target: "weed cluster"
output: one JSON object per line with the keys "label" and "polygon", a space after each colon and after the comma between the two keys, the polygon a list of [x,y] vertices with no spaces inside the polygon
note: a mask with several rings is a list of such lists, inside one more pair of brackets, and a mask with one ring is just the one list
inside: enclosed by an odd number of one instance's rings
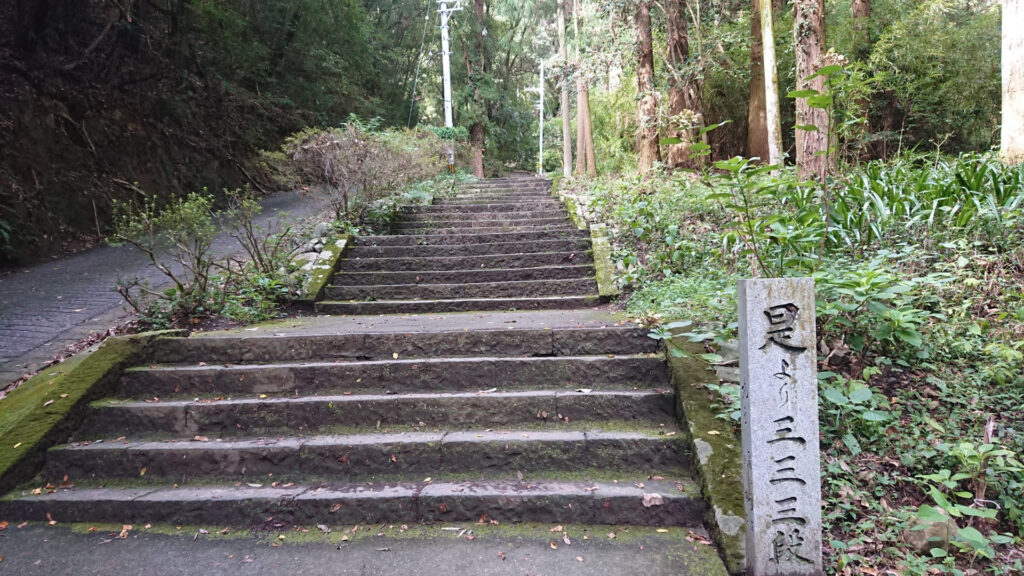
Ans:
{"label": "weed cluster", "polygon": [[[704,173],[598,179],[569,185],[593,219],[609,222],[621,284],[633,290],[627,308],[634,314],[661,324],[652,334],[663,339],[681,336],[706,343],[705,361],[729,362],[724,347],[735,334],[735,281],[741,276],[811,275],[816,280],[826,540],[826,552],[836,573],[852,573],[861,568],[907,574],[1009,574],[1024,571],[1024,512],[1024,467],[1019,456],[1024,453],[1024,241],[1022,167],[1005,167],[991,154],[966,154],[954,158],[914,156],[852,168],[848,175],[823,185],[798,181],[789,169],[759,165],[741,158],[720,162]],[[721,418],[738,423],[739,391],[734,384],[709,386],[720,395]]]}

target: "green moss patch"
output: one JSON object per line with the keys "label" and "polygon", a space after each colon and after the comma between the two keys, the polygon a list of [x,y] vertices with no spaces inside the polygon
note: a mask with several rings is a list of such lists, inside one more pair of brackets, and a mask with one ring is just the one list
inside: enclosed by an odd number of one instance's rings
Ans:
{"label": "green moss patch", "polygon": [[0,403],[0,491],[6,491],[30,478],[42,463],[46,450],[69,435],[83,418],[90,402],[111,393],[122,370],[133,363],[141,361],[149,342],[167,332],[157,332],[139,335],[109,338],[93,351],[84,353],[64,363],[47,369],[28,380]]}
{"label": "green moss patch", "polygon": [[[742,478],[742,457],[740,441],[735,436],[729,423],[717,418],[711,404],[711,393],[702,385],[716,378],[703,362],[695,358],[676,358],[668,354],[670,375],[675,387],[679,409],[685,420],[684,425],[689,429],[696,466],[700,477],[702,494],[709,504],[709,526],[722,552],[729,574],[743,574],[745,567],[744,540],[744,500]],[[690,350],[695,354],[699,350]]]}
{"label": "green moss patch", "polygon": [[295,262],[301,266],[302,273],[302,284],[299,295],[294,300],[298,302],[312,304],[318,300],[333,276],[335,269],[351,239],[349,235],[343,235],[332,242],[328,242],[313,261]]}

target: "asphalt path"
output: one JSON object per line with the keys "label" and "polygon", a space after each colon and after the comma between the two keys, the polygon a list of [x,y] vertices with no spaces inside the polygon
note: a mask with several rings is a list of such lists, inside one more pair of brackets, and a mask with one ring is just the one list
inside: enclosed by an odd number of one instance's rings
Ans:
{"label": "asphalt path", "polygon": [[[74,255],[37,264],[0,277],[0,387],[46,365],[66,347],[128,319],[130,314],[122,298],[114,289],[119,279],[144,278],[156,286],[166,283],[166,278],[150,264],[146,256],[130,246],[115,247],[102,245]],[[312,197],[294,192],[282,192],[265,197],[262,202],[264,210],[257,220],[260,225],[278,226],[310,216],[322,210],[322,204]],[[236,241],[225,232],[213,243],[213,251],[220,258],[240,252]]]}

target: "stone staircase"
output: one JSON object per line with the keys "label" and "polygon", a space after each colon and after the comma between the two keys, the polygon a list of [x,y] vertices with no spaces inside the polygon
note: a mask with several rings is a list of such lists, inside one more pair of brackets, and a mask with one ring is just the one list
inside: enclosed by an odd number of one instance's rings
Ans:
{"label": "stone staircase", "polygon": [[437,200],[434,205],[406,208],[394,228],[395,235],[356,238],[334,278],[335,284],[325,288],[325,300],[317,304],[317,311],[327,314],[433,313],[461,311],[560,309],[590,307],[599,303],[593,268],[589,233],[570,225],[560,202],[550,194],[550,181],[529,177],[465,184],[456,198]]}
{"label": "stone staircase", "polygon": [[[609,311],[577,308],[596,301],[587,239],[568,226],[542,184],[531,181],[503,194],[509,183],[486,182],[432,208],[418,208],[397,226],[408,235],[360,239],[320,311],[356,313],[442,311],[446,314],[298,318],[242,330],[156,340],[147,363],[126,371],[113,396],[92,403],[85,423],[68,442],[52,449],[38,481],[0,501],[0,517],[9,520],[263,526],[436,522],[533,522],[594,525],[684,526],[701,532],[706,507],[690,469],[689,439],[676,414],[676,400],[655,341],[642,329]],[[519,308],[517,312],[448,313],[463,310]]]}

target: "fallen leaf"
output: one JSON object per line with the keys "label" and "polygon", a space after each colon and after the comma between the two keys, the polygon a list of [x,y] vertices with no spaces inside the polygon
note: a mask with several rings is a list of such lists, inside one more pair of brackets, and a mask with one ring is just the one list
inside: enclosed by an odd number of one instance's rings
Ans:
{"label": "fallen leaf", "polygon": [[716,430],[710,430],[706,432],[709,435],[719,435],[722,433]]}
{"label": "fallen leaf", "polygon": [[9,525],[7,521],[0,521],[0,531],[5,530],[8,526]]}
{"label": "fallen leaf", "polygon": [[399,357],[399,353],[395,352],[393,354],[393,358],[396,359],[400,358]]}
{"label": "fallen leaf", "polygon": [[558,545],[557,544],[555,541],[551,541],[549,544],[550,548],[554,550],[557,550]]}
{"label": "fallen leaf", "polygon": [[564,528],[563,527],[562,525],[557,525],[549,530],[549,532],[562,532]]}
{"label": "fallen leaf", "polygon": [[336,504],[333,504],[330,510],[330,513],[334,513],[341,509],[343,504],[339,503],[334,503]]}
{"label": "fallen leaf", "polygon": [[340,540],[344,542],[350,541],[349,540],[349,536],[347,535],[342,535]]}
{"label": "fallen leaf", "polygon": [[15,450],[23,444],[22,442],[17,442],[13,447]]}
{"label": "fallen leaf", "polygon": [[126,524],[122,526],[122,529],[119,535],[119,538],[123,540],[127,538],[129,533],[132,529],[132,525],[130,525]]}
{"label": "fallen leaf", "polygon": [[202,442],[210,442],[209,438],[205,436],[200,436],[198,435],[193,438],[193,441]]}
{"label": "fallen leaf", "polygon": [[583,557],[579,556],[577,556],[575,557],[576,561],[577,561],[581,563],[585,561],[584,560]]}
{"label": "fallen leaf", "polygon": [[140,471],[140,477],[146,476],[145,475],[147,471],[147,467],[143,467]]}
{"label": "fallen leaf", "polygon": [[54,400],[49,400],[43,404],[43,407],[46,407],[54,403]]}
{"label": "fallen leaf", "polygon": [[46,516],[49,525],[56,525],[57,523],[52,517],[50,513],[48,512],[47,511]]}
{"label": "fallen leaf", "polygon": [[571,545],[572,543],[567,534],[563,534],[562,541],[567,545]]}
{"label": "fallen leaf", "polygon": [[642,496],[642,505],[647,508],[654,506],[659,506],[664,504],[663,499],[661,495],[656,493],[644,493]]}
{"label": "fallen leaf", "polygon": [[263,487],[263,485],[258,483],[247,483],[248,486],[254,488],[259,488]]}
{"label": "fallen leaf", "polygon": [[498,557],[503,561],[507,560],[506,554],[503,552],[498,552]]}
{"label": "fallen leaf", "polygon": [[655,532],[662,533],[668,533],[668,530],[664,528],[659,528],[655,530],[657,531]]}

